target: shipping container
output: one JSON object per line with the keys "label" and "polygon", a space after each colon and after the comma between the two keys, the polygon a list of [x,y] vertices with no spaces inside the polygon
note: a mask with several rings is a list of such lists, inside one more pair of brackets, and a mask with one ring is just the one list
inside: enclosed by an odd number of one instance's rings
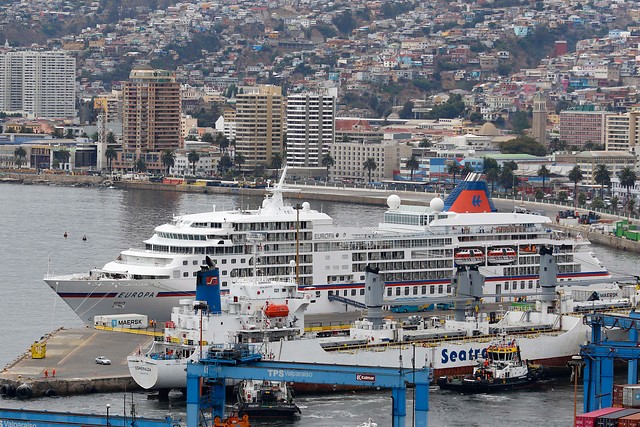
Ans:
{"label": "shipping container", "polygon": [[148,324],[148,318],[146,315],[136,314],[121,314],[117,315],[112,315],[94,316],[94,322],[95,326],[118,328],[141,329],[147,328]]}
{"label": "shipping container", "polygon": [[640,385],[631,385],[624,387],[623,392],[623,398],[622,403],[624,408],[640,408]]}
{"label": "shipping container", "polygon": [[610,414],[622,410],[617,408],[605,408],[583,414],[576,417],[575,427],[595,427],[597,419],[600,416]]}
{"label": "shipping container", "polygon": [[618,427],[619,419],[635,414],[640,413],[640,409],[621,409],[617,411],[609,414],[600,416],[597,418],[595,426],[598,427]]}
{"label": "shipping container", "polygon": [[640,427],[640,413],[632,415],[622,418],[619,420],[618,427]]}

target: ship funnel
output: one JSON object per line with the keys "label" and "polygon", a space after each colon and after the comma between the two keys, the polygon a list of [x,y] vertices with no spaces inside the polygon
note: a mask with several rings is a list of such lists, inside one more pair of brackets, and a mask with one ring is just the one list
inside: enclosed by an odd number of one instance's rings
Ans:
{"label": "ship funnel", "polygon": [[539,298],[542,303],[553,304],[555,299],[558,269],[556,261],[553,255],[553,247],[542,246],[539,251],[540,257],[540,263],[539,282],[541,290],[541,294]]}
{"label": "ship funnel", "polygon": [[205,303],[208,307],[210,312],[216,314],[220,314],[221,312],[220,283],[219,285],[219,269],[214,267],[214,268],[197,272],[196,283],[196,301]]}
{"label": "ship funnel", "polygon": [[365,304],[367,307],[367,318],[372,322],[374,326],[378,326],[382,325],[383,316],[382,312],[382,308],[384,296],[384,282],[381,280],[378,268],[374,268],[367,265],[365,268]]}

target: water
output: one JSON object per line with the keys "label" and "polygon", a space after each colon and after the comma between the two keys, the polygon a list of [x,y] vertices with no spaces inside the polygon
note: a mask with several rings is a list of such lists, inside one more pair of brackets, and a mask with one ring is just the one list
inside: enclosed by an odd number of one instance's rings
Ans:
{"label": "water", "polygon": [[[175,214],[199,212],[204,210],[259,205],[261,198],[249,197],[91,188],[80,188],[2,184],[0,188],[0,215],[4,225],[0,230],[1,243],[0,270],[2,329],[6,338],[0,347],[0,365],[4,366],[28,348],[31,343],[59,326],[79,328],[83,324],[41,279],[48,271],[60,274],[86,271],[112,260],[123,249],[142,246],[142,241],[151,236],[154,227],[168,221]],[[432,393],[430,401],[429,424],[433,426],[474,426],[503,425],[510,424],[526,426],[539,425],[542,418],[547,426],[571,426],[573,411],[573,388],[567,379],[558,381],[551,389],[537,392],[502,395],[461,396],[448,393]],[[391,403],[390,392],[364,392],[323,396],[299,396],[296,401],[303,411],[303,418],[292,423],[264,424],[302,427],[355,426],[371,417],[382,427],[391,425]],[[7,399],[0,402],[1,406],[104,413],[106,403],[110,403],[114,414],[122,414],[124,394],[108,394],[66,398],[38,399],[26,402]],[[342,225],[375,226],[382,218],[384,206],[367,206],[310,201],[312,208],[326,212]],[[137,403],[139,413],[148,416],[163,416],[169,413],[184,417],[184,400],[175,395],[168,405],[146,400],[146,394],[136,393],[125,396],[128,403],[133,399]],[[637,255],[594,246],[594,253],[614,273],[625,274],[636,270]]]}

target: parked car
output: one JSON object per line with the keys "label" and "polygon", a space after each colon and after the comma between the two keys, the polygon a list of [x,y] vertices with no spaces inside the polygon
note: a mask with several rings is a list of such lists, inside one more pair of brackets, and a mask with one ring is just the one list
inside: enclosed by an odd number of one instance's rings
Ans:
{"label": "parked car", "polygon": [[395,305],[391,307],[391,311],[397,313],[421,312],[435,309],[432,304],[424,304],[422,305]]}
{"label": "parked car", "polygon": [[111,363],[110,359],[107,358],[103,356],[97,356],[95,360],[96,364],[106,365],[110,365]]}

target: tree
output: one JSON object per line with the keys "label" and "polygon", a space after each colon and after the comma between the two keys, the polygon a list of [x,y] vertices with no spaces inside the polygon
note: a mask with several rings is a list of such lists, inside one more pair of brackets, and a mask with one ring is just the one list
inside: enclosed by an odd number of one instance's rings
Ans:
{"label": "tree", "polygon": [[617,212],[618,208],[619,199],[617,196],[613,196],[611,199],[611,209],[615,212]]}
{"label": "tree", "polygon": [[551,152],[562,151],[566,148],[566,142],[561,140],[557,138],[552,138],[549,143],[549,148]]}
{"label": "tree", "polygon": [[501,169],[499,180],[502,187],[506,190],[511,189],[518,184],[516,177],[512,169],[505,164]]}
{"label": "tree", "polygon": [[456,160],[452,158],[452,160],[447,161],[447,173],[451,175],[452,175],[454,184],[455,186],[456,178],[456,174],[457,174],[459,170],[459,166]]}
{"label": "tree", "polygon": [[500,176],[500,168],[498,167],[494,167],[496,168],[491,168],[487,170],[486,169],[485,175],[486,173],[486,178],[491,184],[491,192],[493,193],[494,191],[494,187],[495,183],[499,180]]}
{"label": "tree", "polygon": [[64,164],[68,163],[71,156],[71,153],[66,149],[62,149],[56,152],[56,158],[58,159],[61,166]]}
{"label": "tree", "polygon": [[15,163],[16,163],[18,169],[22,167],[23,160],[26,156],[26,150],[22,147],[17,147],[14,152],[15,159]]}
{"label": "tree", "polygon": [[523,134],[525,129],[530,128],[527,112],[519,110],[514,113],[511,121],[514,132],[518,134]]}
{"label": "tree", "polygon": [[466,176],[475,171],[473,167],[472,167],[470,163],[465,162],[465,164],[463,168],[460,173],[460,175],[462,179],[466,178]]}
{"label": "tree", "polygon": [[493,169],[500,169],[500,168],[497,162],[494,158],[488,157],[484,157],[483,160],[483,173],[487,173],[488,170]]}
{"label": "tree", "polygon": [[410,169],[410,180],[413,181],[414,175],[414,171],[419,168],[419,162],[416,156],[417,155],[413,155],[406,161],[405,166]]}
{"label": "tree", "polygon": [[192,165],[192,175],[196,176],[195,175],[196,163],[199,161],[200,157],[199,155],[195,150],[191,150],[187,155],[188,162]]}
{"label": "tree", "polygon": [[271,162],[271,168],[276,169],[276,176],[280,176],[279,171],[281,167],[282,169],[283,163],[283,159],[281,154],[279,153],[275,153],[272,155]]}
{"label": "tree", "polygon": [[116,144],[117,142],[114,133],[110,131],[107,135],[107,144],[112,145]]}
{"label": "tree", "polygon": [[551,174],[549,169],[545,165],[541,165],[537,172],[537,176],[542,178],[543,182],[542,189],[544,193],[546,180],[550,175]]}
{"label": "tree", "polygon": [[546,148],[532,138],[520,136],[511,140],[502,142],[498,145],[502,154],[530,154],[536,156],[542,156],[546,155]]}
{"label": "tree", "polygon": [[242,166],[246,161],[245,157],[241,154],[240,153],[236,153],[234,157],[234,162],[238,169],[241,169]]}
{"label": "tree", "polygon": [[635,186],[637,178],[636,174],[634,170],[631,166],[627,166],[620,170],[618,174],[621,186],[626,188],[627,192],[626,201],[625,205],[627,206],[627,211],[630,215],[629,203],[630,199],[631,199],[630,194],[630,189]]}
{"label": "tree", "polygon": [[139,158],[138,158],[135,164],[135,168],[138,172],[142,173],[147,171],[147,166],[145,160],[141,157]]}
{"label": "tree", "polygon": [[112,164],[113,160],[117,158],[117,154],[116,150],[112,147],[108,147],[105,152],[105,158],[106,156],[108,168],[111,173],[112,170]]}
{"label": "tree", "polygon": [[218,163],[217,167],[218,171],[222,174],[224,174],[230,169],[233,167],[233,163],[229,155],[228,154],[224,154]]}
{"label": "tree", "polygon": [[170,175],[170,170],[175,164],[176,156],[174,151],[170,149],[167,149],[162,151],[161,157],[161,161],[164,166],[165,166],[166,170],[166,175]]}
{"label": "tree", "polygon": [[214,141],[213,134],[212,136],[210,132],[209,134],[208,132],[203,134],[201,140],[202,142],[206,142],[213,143]]}
{"label": "tree", "polygon": [[67,129],[65,134],[65,138],[69,139],[73,139],[74,138],[74,134],[73,129]]}
{"label": "tree", "polygon": [[363,163],[363,167],[368,173],[368,182],[372,182],[371,176],[373,170],[377,169],[377,165],[374,159],[370,157]]}
{"label": "tree", "polygon": [[569,180],[574,183],[574,207],[576,206],[577,200],[577,188],[578,182],[579,182],[583,179],[583,175],[579,166],[577,165],[569,172],[568,176]]}
{"label": "tree", "polygon": [[413,111],[414,103],[410,101],[406,101],[403,107],[399,113],[398,113],[400,118],[403,119],[409,119],[413,118]]}
{"label": "tree", "polygon": [[329,171],[330,167],[334,166],[335,162],[333,158],[330,153],[325,153],[322,157],[321,161],[321,165],[326,168],[326,176],[327,182],[329,179]]}
{"label": "tree", "polygon": [[608,189],[611,183],[611,173],[608,168],[605,164],[597,164],[594,173],[594,180],[596,184],[600,185],[600,198],[603,199],[604,189],[605,185]]}

